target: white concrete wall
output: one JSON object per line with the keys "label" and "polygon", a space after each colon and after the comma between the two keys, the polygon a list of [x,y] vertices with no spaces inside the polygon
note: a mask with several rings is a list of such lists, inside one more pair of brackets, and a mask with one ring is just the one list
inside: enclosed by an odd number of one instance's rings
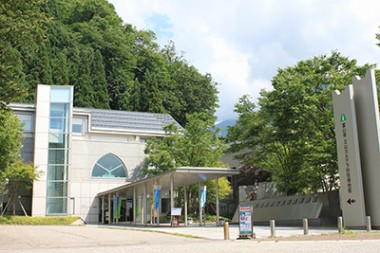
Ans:
{"label": "white concrete wall", "polygon": [[[99,218],[99,202],[96,197],[99,192],[105,191],[119,186],[124,185],[130,181],[135,169],[139,168],[144,160],[145,154],[144,155],[145,144],[131,140],[136,139],[125,135],[93,134],[87,134],[83,136],[73,136],[71,144],[70,157],[71,163],[69,171],[69,198],[73,198],[76,200],[70,200],[68,210],[69,214],[80,216],[84,220],[89,223],[97,223]],[[116,155],[123,161],[128,171],[128,178],[111,178],[91,177],[92,171],[95,164],[100,158],[110,153]]]}
{"label": "white concrete wall", "polygon": [[34,150],[34,164],[38,165],[38,170],[42,173],[38,180],[35,180],[33,184],[33,190],[32,213],[33,216],[45,216],[46,210],[46,183],[47,173],[48,151],[49,120],[50,112],[50,86],[39,86],[36,101],[35,137]]}

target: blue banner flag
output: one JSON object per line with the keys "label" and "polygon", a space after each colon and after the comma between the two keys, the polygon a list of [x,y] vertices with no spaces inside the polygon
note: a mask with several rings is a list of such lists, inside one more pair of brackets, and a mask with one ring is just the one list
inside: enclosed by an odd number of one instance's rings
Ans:
{"label": "blue banner flag", "polygon": [[158,209],[159,208],[160,198],[161,187],[156,185],[155,187],[154,185],[154,209]]}
{"label": "blue banner flag", "polygon": [[201,194],[200,194],[201,196],[200,197],[201,207],[202,209],[205,205],[206,201],[206,191],[207,187],[206,186],[202,186],[201,189]]}
{"label": "blue banner flag", "polygon": [[159,207],[161,195],[161,186],[157,185],[155,185],[154,188],[153,196],[154,198],[154,217],[157,217],[159,212]]}
{"label": "blue banner flag", "polygon": [[116,219],[120,218],[120,216],[119,205],[121,208],[121,203],[118,202],[122,199],[120,199],[120,196],[116,196],[116,194],[113,199],[113,215],[114,219]]}

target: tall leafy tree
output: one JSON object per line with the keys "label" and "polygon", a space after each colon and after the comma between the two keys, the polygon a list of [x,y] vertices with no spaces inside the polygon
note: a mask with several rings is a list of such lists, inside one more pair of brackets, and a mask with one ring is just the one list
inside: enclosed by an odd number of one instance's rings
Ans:
{"label": "tall leafy tree", "polygon": [[27,45],[33,44],[36,40],[40,40],[44,34],[44,25],[48,22],[48,18],[40,11],[43,0],[32,0],[27,2],[14,0],[2,0],[0,6],[0,84],[0,109],[3,109],[8,104],[26,94],[22,85],[25,76],[22,70],[22,65],[21,56],[15,47],[22,44]]}
{"label": "tall leafy tree", "polygon": [[[30,184],[35,177],[30,178],[26,181],[25,173],[32,167],[34,171],[34,166],[25,164],[21,161],[19,156],[23,134],[22,127],[18,117],[8,110],[8,104],[17,100],[21,100],[26,93],[26,88],[24,85],[25,75],[23,71],[22,56],[19,51],[20,46],[31,49],[36,41],[42,41],[45,25],[48,21],[47,16],[40,10],[44,1],[40,0],[23,1],[11,0],[3,0],[0,4],[0,104],[0,184],[1,195],[7,187],[13,195],[13,213],[15,213],[15,205],[16,195],[21,186]],[[5,185],[5,179],[8,179],[9,183]]]}
{"label": "tall leafy tree", "polygon": [[[320,190],[327,191],[337,187],[338,182],[337,171],[337,160],[333,119],[332,92],[337,89],[342,91],[345,86],[351,83],[352,77],[356,75],[363,76],[370,65],[358,66],[355,60],[351,60],[342,56],[337,52],[333,52],[329,55],[324,55],[300,62],[294,66],[283,69],[279,69],[277,75],[272,79],[273,91],[262,91],[259,101],[259,109],[255,110],[254,104],[245,98],[235,107],[240,115],[237,126],[231,128],[230,139],[237,143],[232,145],[237,150],[245,150],[243,158],[250,162],[254,162],[272,173],[272,178],[279,190],[289,195],[305,192],[314,192]],[[242,137],[237,134],[238,130],[243,131]]]}
{"label": "tall leafy tree", "polygon": [[0,110],[0,177],[2,172],[12,163],[13,163],[19,159],[19,152],[21,148],[21,141],[23,137],[23,133],[18,117],[10,111],[6,110]]}
{"label": "tall leafy tree", "polygon": [[178,127],[174,124],[170,124],[164,128],[166,135],[164,138],[158,138],[150,139],[147,143],[145,151],[147,157],[145,160],[145,174],[152,175],[162,173],[174,169],[176,166],[176,159],[178,150],[180,135]]}
{"label": "tall leafy tree", "polygon": [[20,159],[15,162],[10,164],[6,169],[3,174],[2,180],[7,179],[8,183],[5,185],[9,192],[8,193],[9,199],[7,207],[9,208],[9,203],[11,203],[12,214],[16,216],[16,204],[20,193],[25,190],[31,190],[34,180],[38,179],[39,175],[37,171],[35,166],[31,163],[23,163]]}
{"label": "tall leafy tree", "polygon": [[94,104],[96,108],[109,109],[109,97],[107,89],[108,89],[105,70],[103,62],[103,57],[101,54],[100,50],[96,50],[94,54],[94,59],[92,63],[91,70],[92,84],[94,93],[95,93],[93,104]]}
{"label": "tall leafy tree", "polygon": [[[128,24],[124,24],[112,5],[105,0],[35,0],[24,3],[12,0],[7,0],[3,9],[0,34],[6,43],[2,43],[1,66],[4,70],[0,72],[2,85],[0,95],[7,94],[0,98],[6,103],[16,99],[23,102],[33,102],[36,84],[74,85],[75,91],[74,105],[78,106],[111,109],[170,113],[182,126],[187,123],[186,114],[201,113],[213,114],[217,105],[217,93],[216,84],[209,74],[202,74],[175,51],[174,42],[161,49],[157,42],[153,31],[140,31]],[[18,22],[13,31],[9,26]],[[19,98],[22,93],[28,95],[23,99]],[[23,28],[31,29],[19,34]],[[24,15],[16,15],[17,11]],[[12,82],[6,79],[12,77]]]}
{"label": "tall leafy tree", "polygon": [[7,109],[7,105],[11,102],[18,100],[26,93],[23,84],[25,76],[23,72],[22,57],[18,49],[21,46],[32,48],[33,44],[42,40],[45,33],[45,26],[49,20],[48,18],[41,10],[44,1],[40,0],[32,0],[27,2],[14,0],[2,0],[0,6],[0,96],[0,180],[4,182],[5,171],[19,162],[19,154],[21,147],[21,141],[23,136],[23,132],[18,118]]}
{"label": "tall leafy tree", "polygon": [[[174,125],[170,125],[165,128],[167,134],[164,138],[149,140],[146,149],[147,157],[146,162],[146,174],[156,174],[171,170],[177,167],[185,166],[204,167],[219,167],[224,166],[219,161],[226,148],[226,144],[217,137],[217,131],[212,128],[215,122],[215,117],[209,115],[205,113],[197,113],[187,116],[188,123],[181,133]],[[207,205],[212,208],[215,203],[215,181],[204,182],[208,190]],[[229,182],[224,178],[219,180],[220,194],[221,199],[227,196],[231,193],[231,188]],[[190,206],[197,206],[192,204],[197,196],[198,189],[198,185],[191,185],[187,187],[187,198],[190,202]],[[183,199],[179,197],[176,201],[183,202]],[[191,211],[196,211],[196,207],[195,209]]]}
{"label": "tall leafy tree", "polygon": [[146,164],[151,169],[146,172],[152,174],[160,173],[181,166],[210,167],[220,165],[219,160],[226,148],[226,144],[217,137],[217,131],[212,129],[215,121],[215,117],[204,113],[196,113],[198,114],[188,115],[188,123],[183,131],[179,132],[178,128],[174,125],[168,125],[165,129],[167,134],[164,138],[148,140],[146,151],[147,155]]}
{"label": "tall leafy tree", "polygon": [[170,79],[164,88],[164,106],[170,113],[180,124],[185,125],[187,124],[186,114],[201,113],[205,113],[212,116],[218,106],[217,89],[217,83],[213,81],[211,74],[201,74],[195,67],[191,65],[184,59],[182,55],[178,55],[174,43],[171,42],[162,49],[162,53],[165,58],[170,76]]}

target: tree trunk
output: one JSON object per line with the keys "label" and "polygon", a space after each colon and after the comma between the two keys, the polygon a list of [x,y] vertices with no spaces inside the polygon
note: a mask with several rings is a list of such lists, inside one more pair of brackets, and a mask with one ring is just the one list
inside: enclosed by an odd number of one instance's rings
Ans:
{"label": "tree trunk", "polygon": [[12,210],[13,208],[12,213],[14,215],[16,215],[16,194],[13,194],[12,197]]}

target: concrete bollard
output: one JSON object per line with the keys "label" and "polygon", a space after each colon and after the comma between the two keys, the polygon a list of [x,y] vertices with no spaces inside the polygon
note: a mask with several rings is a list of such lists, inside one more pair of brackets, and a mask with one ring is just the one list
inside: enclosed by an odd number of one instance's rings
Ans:
{"label": "concrete bollard", "polygon": [[304,218],[306,219],[303,219],[303,227],[304,235],[308,235],[309,233],[308,223],[308,219]]}
{"label": "concrete bollard", "polygon": [[368,216],[366,218],[366,224],[367,232],[371,232],[372,230],[371,222],[371,218],[372,217]]}
{"label": "concrete bollard", "polygon": [[275,220],[270,220],[270,227],[271,237],[276,237],[275,222]]}
{"label": "concrete bollard", "polygon": [[340,215],[338,218],[338,231],[339,233],[343,233],[343,219]]}
{"label": "concrete bollard", "polygon": [[224,240],[229,240],[230,236],[229,238],[229,224],[230,223],[226,222],[224,224]]}

